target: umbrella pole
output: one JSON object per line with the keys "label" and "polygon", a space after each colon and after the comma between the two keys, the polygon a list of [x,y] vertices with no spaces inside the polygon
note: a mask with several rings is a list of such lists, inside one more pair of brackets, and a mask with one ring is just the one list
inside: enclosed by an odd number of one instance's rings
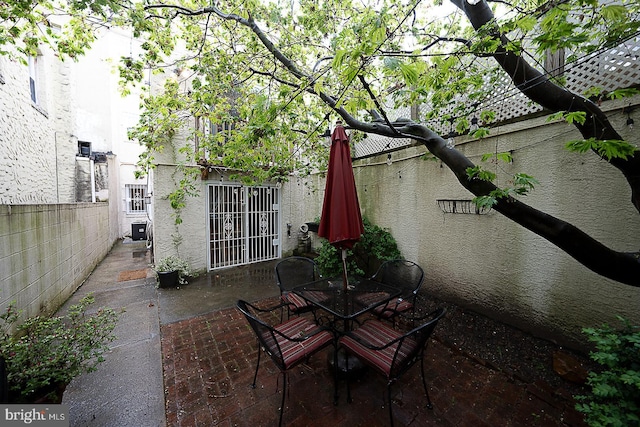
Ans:
{"label": "umbrella pole", "polygon": [[[348,288],[348,284],[347,265],[346,261],[347,255],[347,250],[343,248],[342,251],[343,275],[343,284],[344,306],[344,311],[346,314],[348,307],[348,294],[347,296]],[[349,330],[348,325],[348,321],[345,317],[343,326],[344,328],[344,332],[347,332]]]}
{"label": "umbrella pole", "polygon": [[346,249],[342,249],[342,253],[343,273],[343,291],[346,292],[347,290],[348,283],[347,270],[346,257],[347,259],[347,251]]}

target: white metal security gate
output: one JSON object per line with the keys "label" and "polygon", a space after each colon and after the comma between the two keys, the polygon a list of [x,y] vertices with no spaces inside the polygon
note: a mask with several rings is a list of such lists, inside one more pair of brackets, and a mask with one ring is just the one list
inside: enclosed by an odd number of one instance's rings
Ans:
{"label": "white metal security gate", "polygon": [[209,270],[213,269],[274,259],[280,257],[280,242],[279,189],[273,186],[247,187],[231,184],[217,184],[208,186],[208,230],[210,242],[209,255]]}

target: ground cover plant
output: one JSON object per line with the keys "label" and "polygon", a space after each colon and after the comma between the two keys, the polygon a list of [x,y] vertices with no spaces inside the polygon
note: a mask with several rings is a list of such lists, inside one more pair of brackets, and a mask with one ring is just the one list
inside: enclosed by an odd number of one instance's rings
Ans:
{"label": "ground cover plant", "polygon": [[579,401],[576,408],[583,413],[588,424],[593,427],[602,427],[607,426],[616,427],[640,425],[640,327],[634,326],[626,319],[618,317],[623,327],[617,328],[606,324],[599,328],[585,328],[584,330],[591,342],[595,344],[595,350],[590,353],[591,359],[599,364],[599,369],[592,371],[589,375],[587,382],[591,388],[591,394],[577,396]]}

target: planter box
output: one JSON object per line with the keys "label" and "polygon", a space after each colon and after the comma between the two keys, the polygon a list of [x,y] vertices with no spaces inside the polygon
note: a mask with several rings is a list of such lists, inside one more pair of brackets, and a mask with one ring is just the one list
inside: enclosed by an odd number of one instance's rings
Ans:
{"label": "planter box", "polygon": [[169,288],[178,286],[179,272],[177,271],[171,271],[169,272],[156,272],[158,276],[159,288]]}

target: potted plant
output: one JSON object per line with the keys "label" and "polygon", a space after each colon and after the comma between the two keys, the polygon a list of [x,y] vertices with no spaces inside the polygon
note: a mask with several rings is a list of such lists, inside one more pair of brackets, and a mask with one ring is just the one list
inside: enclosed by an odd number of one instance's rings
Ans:
{"label": "potted plant", "polygon": [[45,317],[35,316],[18,325],[20,313],[12,303],[0,316],[2,322],[0,340],[0,356],[5,364],[6,382],[8,386],[8,403],[60,403],[65,388],[73,378],[87,372],[95,371],[98,364],[104,361],[103,353],[109,349],[108,343],[115,339],[113,331],[117,322],[117,314],[112,308],[102,308],[92,314],[87,314],[87,309],[95,300],[92,294],[81,299],[79,303],[70,307],[66,316]]}
{"label": "potted plant", "polygon": [[158,278],[158,283],[160,288],[174,287],[178,285],[178,284],[183,285],[187,283],[187,278],[190,274],[190,270],[188,262],[176,256],[172,255],[162,259],[155,265],[154,270],[156,271]]}

